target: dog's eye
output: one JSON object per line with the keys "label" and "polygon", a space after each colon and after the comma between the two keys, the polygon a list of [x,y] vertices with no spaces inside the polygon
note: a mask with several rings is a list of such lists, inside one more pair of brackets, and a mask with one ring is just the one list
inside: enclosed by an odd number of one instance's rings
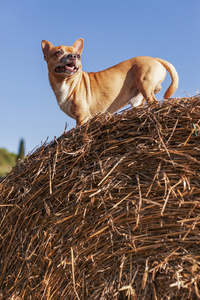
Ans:
{"label": "dog's eye", "polygon": [[79,53],[78,55],[77,53],[76,56],[79,60],[80,56]]}
{"label": "dog's eye", "polygon": [[58,56],[57,57],[61,55],[62,55],[62,51],[58,51],[54,53],[54,56]]}

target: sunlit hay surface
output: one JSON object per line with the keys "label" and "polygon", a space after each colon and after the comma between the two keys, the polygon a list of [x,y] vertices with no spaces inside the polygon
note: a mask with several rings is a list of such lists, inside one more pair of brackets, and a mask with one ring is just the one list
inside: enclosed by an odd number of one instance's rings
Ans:
{"label": "sunlit hay surface", "polygon": [[88,299],[146,299],[198,299],[200,294],[200,120],[200,96],[189,98],[167,100],[156,108],[130,109],[116,115],[98,117],[81,127],[75,128],[48,144],[42,146],[15,167],[0,183],[0,299]]}

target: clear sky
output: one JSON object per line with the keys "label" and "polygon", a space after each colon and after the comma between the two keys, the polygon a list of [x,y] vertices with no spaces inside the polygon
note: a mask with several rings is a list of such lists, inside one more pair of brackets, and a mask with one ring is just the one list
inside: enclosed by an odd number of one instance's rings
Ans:
{"label": "clear sky", "polygon": [[[47,139],[51,140],[55,136],[59,137],[63,133],[66,122],[68,125],[67,130],[75,126],[75,121],[66,115],[60,110],[55,97],[50,87],[48,80],[46,63],[43,59],[40,40],[45,39],[56,45],[72,45],[76,39],[83,38],[85,43],[82,58],[83,70],[87,72],[102,70],[132,57],[144,55],[162,58],[171,62],[177,69],[180,79],[179,87],[174,97],[184,97],[188,94],[192,96],[200,92],[200,0],[110,0],[102,0],[98,1],[92,0],[9,0],[0,0],[0,39],[1,43],[0,50],[0,148],[4,147],[13,152],[17,152],[20,138],[24,138],[27,153],[31,151]],[[168,75],[163,85],[163,89],[156,97],[161,100],[170,80]]]}

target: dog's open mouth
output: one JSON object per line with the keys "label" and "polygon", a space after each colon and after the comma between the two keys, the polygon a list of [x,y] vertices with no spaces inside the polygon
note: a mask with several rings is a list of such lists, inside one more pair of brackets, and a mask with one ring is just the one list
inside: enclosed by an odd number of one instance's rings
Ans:
{"label": "dog's open mouth", "polygon": [[73,63],[69,63],[69,64],[64,65],[66,66],[59,66],[55,68],[55,72],[58,73],[71,73],[69,74],[74,73],[76,73],[78,70],[77,66]]}

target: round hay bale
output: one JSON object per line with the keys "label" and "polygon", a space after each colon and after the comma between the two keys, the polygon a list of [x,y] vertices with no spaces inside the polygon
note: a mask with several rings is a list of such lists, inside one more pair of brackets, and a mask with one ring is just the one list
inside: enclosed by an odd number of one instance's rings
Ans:
{"label": "round hay bale", "polygon": [[25,161],[18,164],[0,183],[0,299],[92,299],[198,299],[200,295],[200,257],[199,253],[200,235],[199,231],[200,221],[200,96],[189,98],[167,100],[156,108],[130,109],[115,115],[98,117],[83,126],[75,128],[48,144],[46,143],[26,157]]}

